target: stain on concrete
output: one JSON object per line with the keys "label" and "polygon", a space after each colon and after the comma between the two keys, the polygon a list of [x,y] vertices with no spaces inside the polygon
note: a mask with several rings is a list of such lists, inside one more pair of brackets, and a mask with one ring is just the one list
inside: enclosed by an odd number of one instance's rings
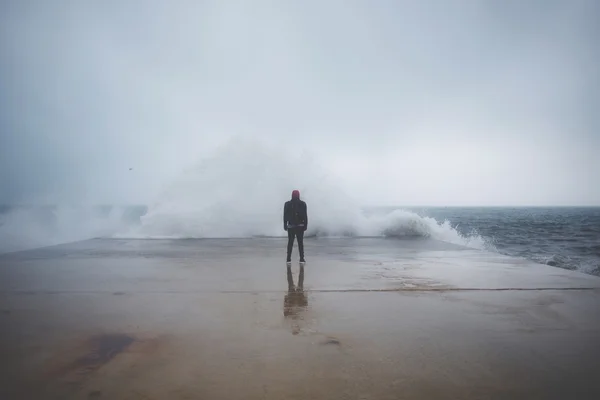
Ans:
{"label": "stain on concrete", "polygon": [[99,390],[93,390],[95,391],[90,391],[88,395],[88,398],[95,399],[100,398],[102,396],[102,392]]}
{"label": "stain on concrete", "polygon": [[341,343],[338,339],[331,337],[329,337],[320,343],[323,345],[333,345],[340,346],[341,344]]}

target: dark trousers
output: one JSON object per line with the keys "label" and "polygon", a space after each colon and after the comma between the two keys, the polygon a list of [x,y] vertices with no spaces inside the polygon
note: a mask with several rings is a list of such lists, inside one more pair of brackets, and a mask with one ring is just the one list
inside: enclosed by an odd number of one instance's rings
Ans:
{"label": "dark trousers", "polygon": [[288,231],[287,261],[290,261],[294,242],[294,239],[297,238],[300,258],[301,260],[304,259],[304,248],[303,243],[304,231],[304,227],[298,228],[288,228],[287,233]]}

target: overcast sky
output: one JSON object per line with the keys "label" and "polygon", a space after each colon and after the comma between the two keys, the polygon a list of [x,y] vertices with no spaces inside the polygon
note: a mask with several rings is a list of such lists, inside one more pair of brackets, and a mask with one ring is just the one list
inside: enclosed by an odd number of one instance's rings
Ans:
{"label": "overcast sky", "polygon": [[75,1],[1,1],[0,5],[0,203],[63,202],[150,203],[158,189],[231,137],[253,137],[291,154],[305,149],[314,154],[347,192],[365,205],[600,205],[600,45],[600,2],[592,0],[430,0],[355,0]]}

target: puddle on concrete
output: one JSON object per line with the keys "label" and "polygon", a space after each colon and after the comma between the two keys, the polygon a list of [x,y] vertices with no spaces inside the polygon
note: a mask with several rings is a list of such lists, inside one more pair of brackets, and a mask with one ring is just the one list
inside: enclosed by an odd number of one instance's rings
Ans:
{"label": "puddle on concrete", "polygon": [[74,362],[73,366],[77,368],[94,369],[109,361],[118,354],[122,352],[136,340],[133,337],[125,334],[106,334],[96,336],[90,339],[89,346],[91,351],[85,355],[79,358]]}
{"label": "puddle on concrete", "polygon": [[[114,368],[120,368],[130,364],[141,357],[151,357],[162,348],[169,337],[165,335],[148,337],[121,333],[103,333],[85,337],[80,340],[72,340],[67,342],[60,348],[54,348],[55,352],[44,366],[42,381],[47,382],[47,386],[39,390],[50,392],[54,391],[74,394],[83,389],[87,381],[98,371],[107,367],[107,373],[114,373]],[[85,398],[100,400],[107,397],[102,387],[91,387],[79,394]],[[114,362],[113,369],[110,368]]]}
{"label": "puddle on concrete", "polygon": [[58,359],[50,363],[49,372],[51,376],[54,376],[62,382],[70,384],[79,384],[85,377],[109,362],[121,353],[127,350],[130,346],[138,341],[135,337],[126,334],[118,333],[96,335],[74,346],[65,353],[58,355]]}

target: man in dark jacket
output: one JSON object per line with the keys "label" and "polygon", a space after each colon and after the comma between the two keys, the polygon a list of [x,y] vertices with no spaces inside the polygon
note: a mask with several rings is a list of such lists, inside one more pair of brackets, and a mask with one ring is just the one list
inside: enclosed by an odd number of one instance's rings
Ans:
{"label": "man in dark jacket", "polygon": [[306,203],[300,199],[300,194],[298,190],[294,190],[292,193],[292,199],[284,204],[283,222],[284,228],[288,233],[287,262],[291,263],[291,255],[295,238],[297,238],[301,264],[305,262],[303,240],[304,232],[306,231],[308,222],[307,209]]}

